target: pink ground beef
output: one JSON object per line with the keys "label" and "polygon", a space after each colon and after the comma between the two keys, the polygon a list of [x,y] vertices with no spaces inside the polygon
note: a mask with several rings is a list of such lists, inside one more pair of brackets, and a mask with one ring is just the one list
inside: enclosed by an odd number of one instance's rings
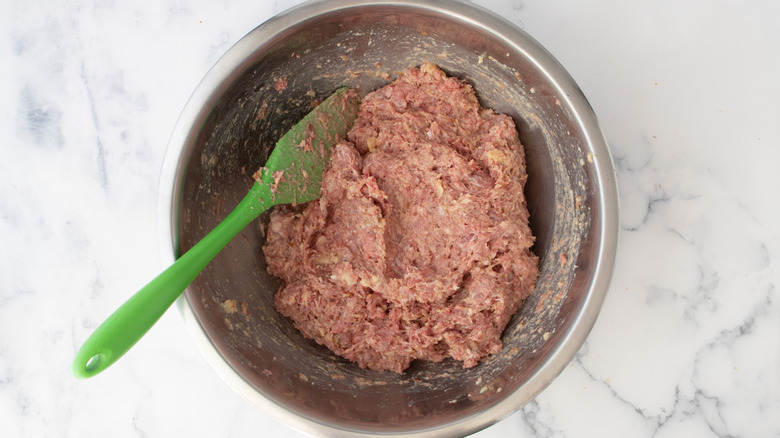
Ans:
{"label": "pink ground beef", "polygon": [[470,85],[448,76],[430,63],[407,70],[396,81],[364,97],[359,115],[346,140],[334,146],[329,166],[323,176],[322,197],[305,205],[277,207],[271,216],[264,249],[269,272],[285,281],[275,297],[275,306],[306,336],[365,368],[402,372],[415,359],[440,361],[450,356],[468,368],[501,349],[501,333],[523,299],[532,292],[538,273],[538,259],[530,250],[533,242],[523,190],[526,179],[524,154],[512,118],[481,107]]}

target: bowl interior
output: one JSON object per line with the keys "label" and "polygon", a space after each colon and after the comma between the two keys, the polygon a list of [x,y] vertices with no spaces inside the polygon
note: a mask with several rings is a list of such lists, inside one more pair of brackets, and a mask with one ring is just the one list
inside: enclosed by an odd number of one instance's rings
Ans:
{"label": "bowl interior", "polygon": [[571,335],[591,292],[603,237],[601,185],[588,136],[565,86],[557,82],[558,64],[539,65],[548,55],[519,30],[511,30],[512,41],[491,32],[505,25],[498,19],[490,30],[472,18],[441,10],[399,5],[381,5],[355,9],[330,10],[303,21],[293,12],[264,25],[236,45],[220,63],[231,65],[194,120],[179,157],[173,209],[174,238],[181,251],[186,251],[228,214],[253,184],[251,176],[266,160],[277,139],[318,102],[343,84],[354,87],[364,94],[389,82],[401,70],[427,60],[473,85],[483,105],[513,116],[526,151],[529,177],[526,192],[541,270],[538,285],[504,332],[504,349],[472,369],[463,369],[457,362],[416,363],[404,374],[363,370],[302,336],[289,321],[274,310],[272,297],[281,284],[267,273],[262,251],[267,214],[244,230],[218,256],[186,291],[186,300],[213,345],[236,373],[266,398],[304,418],[333,428],[357,431],[408,432],[454,423],[499,404],[504,407],[483,422],[494,422],[531,399],[550,382],[531,379],[552,363],[572,337],[576,345],[566,347],[564,363],[554,364],[557,375],[585,338]]}

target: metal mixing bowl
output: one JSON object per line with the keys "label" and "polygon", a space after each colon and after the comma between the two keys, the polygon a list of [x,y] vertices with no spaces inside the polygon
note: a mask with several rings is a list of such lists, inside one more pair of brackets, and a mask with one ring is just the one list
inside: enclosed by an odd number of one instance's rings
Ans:
{"label": "metal mixing bowl", "polygon": [[505,20],[475,5],[450,1],[333,1],[314,1],[292,9],[259,26],[230,49],[208,73],[186,105],[168,146],[160,186],[160,215],[167,262],[193,245],[233,208],[253,184],[252,172],[264,163],[274,142],[318,101],[343,84],[358,88],[362,94],[387,83],[399,71],[429,59],[450,74],[472,83],[483,105],[513,116],[526,151],[529,177],[526,190],[541,271],[537,287],[510,322],[503,336],[504,350],[468,370],[449,360],[439,364],[416,362],[403,375],[361,369],[301,336],[290,321],[275,312],[272,302],[280,282],[267,274],[262,250],[264,216],[234,239],[188,289],[178,303],[185,322],[206,359],[232,388],[260,409],[302,431],[325,436],[355,436],[372,433],[405,436],[452,436],[469,434],[512,414],[533,398],[561,372],[580,347],[595,321],[611,277],[618,230],[616,185],[608,147],[586,98],[560,64],[532,38]]}

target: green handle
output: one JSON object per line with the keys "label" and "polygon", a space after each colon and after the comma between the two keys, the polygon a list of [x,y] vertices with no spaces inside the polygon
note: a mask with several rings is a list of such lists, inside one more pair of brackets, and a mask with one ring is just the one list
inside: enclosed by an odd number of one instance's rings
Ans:
{"label": "green handle", "polygon": [[76,355],[72,369],[75,376],[82,378],[94,376],[107,368],[123,355],[153,326],[184,290],[223,248],[234,237],[265,210],[279,203],[303,203],[319,198],[322,173],[329,159],[329,149],[339,138],[343,138],[357,115],[360,99],[355,91],[342,86],[308,114],[280,139],[269,157],[260,182],[254,184],[249,192],[234,210],[206,236],[157,277],[140,290],[111,315],[86,341]]}
{"label": "green handle", "polygon": [[264,211],[272,205],[272,198],[268,186],[255,183],[250,191],[233,211],[207,235],[169,267],[130,298],[105,321],[101,324],[82,346],[75,357],[72,369],[74,375],[80,378],[92,377],[106,369],[123,355],[153,326],[184,290],[222,249],[226,246],[228,242]]}

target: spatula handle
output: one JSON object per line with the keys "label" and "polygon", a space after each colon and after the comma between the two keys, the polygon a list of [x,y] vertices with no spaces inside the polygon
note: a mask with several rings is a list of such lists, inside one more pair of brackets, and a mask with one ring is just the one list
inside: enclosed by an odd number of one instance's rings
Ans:
{"label": "spatula handle", "polygon": [[[226,246],[228,242],[269,207],[259,201],[269,189],[265,186],[255,183],[247,195],[229,215],[200,241],[165,270],[130,298],[100,325],[85,342],[78,352],[73,363],[72,370],[75,376],[81,378],[91,377],[105,370],[129,350],[159,319],[185,289],[220,251]],[[271,196],[265,195],[267,200]]]}

